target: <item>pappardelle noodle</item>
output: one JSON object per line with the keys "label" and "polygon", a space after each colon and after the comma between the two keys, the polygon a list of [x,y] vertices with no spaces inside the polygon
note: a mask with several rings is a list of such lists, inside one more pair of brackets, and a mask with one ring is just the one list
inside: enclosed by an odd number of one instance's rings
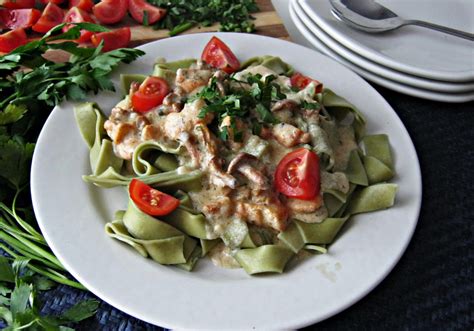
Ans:
{"label": "pappardelle noodle", "polygon": [[201,258],[209,256],[215,264],[225,267],[241,267],[249,274],[274,272],[281,273],[294,257],[325,253],[351,215],[388,208],[394,204],[397,186],[388,182],[394,175],[394,166],[387,135],[365,135],[365,118],[354,106],[316,80],[294,71],[290,65],[278,57],[267,55],[253,58],[241,63],[223,42],[214,37],[205,48],[201,59],[186,59],[171,63],[159,58],[151,75],[122,75],[122,83],[126,96],[112,109],[108,119],[95,103],[85,103],[75,107],[75,115],[81,133],[90,150],[91,174],[83,177],[86,182],[105,188],[120,186],[127,188],[130,196],[128,206],[116,212],[114,219],[104,227],[107,235],[132,247],[140,254],[161,264],[177,266],[190,271]]}

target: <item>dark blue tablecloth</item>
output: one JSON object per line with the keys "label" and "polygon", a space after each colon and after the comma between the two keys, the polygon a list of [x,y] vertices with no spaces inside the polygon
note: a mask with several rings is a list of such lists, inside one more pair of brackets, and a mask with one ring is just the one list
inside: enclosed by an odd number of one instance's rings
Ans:
{"label": "dark blue tablecloth", "polygon": [[[423,183],[423,197],[420,218],[412,240],[401,260],[385,280],[368,295],[350,308],[331,318],[318,324],[317,328],[323,330],[369,330],[404,330],[409,329],[474,330],[474,284],[473,280],[474,250],[473,244],[474,220],[474,102],[459,104],[449,104],[424,100],[400,94],[377,86],[373,86],[382,94],[395,110],[405,125],[415,145],[420,160]],[[156,330],[160,329],[131,317],[103,302],[96,316],[75,327],[80,330]],[[44,313],[55,313],[84,298],[94,295],[61,286],[43,294]]]}

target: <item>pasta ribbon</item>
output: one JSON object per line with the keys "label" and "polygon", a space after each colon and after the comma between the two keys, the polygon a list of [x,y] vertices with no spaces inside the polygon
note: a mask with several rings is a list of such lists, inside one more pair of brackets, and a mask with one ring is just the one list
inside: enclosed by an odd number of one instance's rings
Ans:
{"label": "pasta ribbon", "polygon": [[284,75],[288,76],[292,75],[294,71],[292,67],[281,59],[281,58],[269,55],[263,55],[265,56],[254,57],[249,59],[241,64],[240,70],[253,66],[262,65],[273,71],[279,75]]}
{"label": "pasta ribbon", "polygon": [[276,273],[282,273],[287,263],[294,254],[290,249],[282,245],[266,245],[255,248],[248,248],[239,250],[234,257],[243,268],[249,274],[265,273],[269,272]]}
{"label": "pasta ribbon", "polygon": [[125,212],[120,212],[116,214],[116,220],[106,224],[105,229],[108,235],[129,245],[139,252],[143,257],[149,257],[162,264],[188,264],[184,268],[192,268],[196,261],[191,261],[191,257],[200,256],[202,252],[196,250],[197,245],[196,241],[167,223],[150,216],[142,212],[130,200],[128,208]]}

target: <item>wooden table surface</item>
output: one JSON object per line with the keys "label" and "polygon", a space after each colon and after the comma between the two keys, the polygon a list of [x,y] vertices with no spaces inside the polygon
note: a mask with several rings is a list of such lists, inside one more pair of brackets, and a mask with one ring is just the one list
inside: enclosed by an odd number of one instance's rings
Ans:
{"label": "wooden table surface", "polygon": [[[284,26],[282,21],[275,10],[270,0],[255,0],[260,10],[260,11],[251,15],[256,19],[252,22],[256,25],[256,34],[279,38],[288,40],[289,36],[287,31]],[[128,16],[119,26],[131,26],[132,40],[129,46],[134,47],[152,41],[169,37],[168,30],[154,30],[153,28],[140,25],[134,21]],[[219,31],[220,24],[215,24],[208,27],[196,27],[186,31],[182,34],[188,34],[204,32],[214,32]]]}

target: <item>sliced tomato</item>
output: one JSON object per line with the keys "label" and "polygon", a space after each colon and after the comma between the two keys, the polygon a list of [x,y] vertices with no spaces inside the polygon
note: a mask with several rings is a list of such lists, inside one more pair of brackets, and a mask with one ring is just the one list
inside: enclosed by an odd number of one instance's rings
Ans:
{"label": "sliced tomato", "polygon": [[321,92],[323,88],[323,84],[320,82],[316,80],[301,74],[297,72],[292,75],[290,79],[291,85],[300,89],[303,89],[312,82],[314,82],[316,87],[315,89],[315,93],[319,93]]}
{"label": "sliced tomato", "polygon": [[205,47],[200,58],[213,67],[224,71],[229,74],[236,71],[240,68],[240,64],[237,58],[227,45],[218,38],[213,36]]}
{"label": "sliced tomato", "polygon": [[[88,22],[95,23],[91,16],[86,12],[76,7],[72,7],[66,14],[64,18],[63,22],[68,23],[77,23]],[[76,40],[80,43],[89,41],[94,32],[85,30],[81,30],[81,36]],[[68,31],[73,25],[66,25],[63,29],[64,32]]]}
{"label": "sliced tomato", "polygon": [[40,0],[40,3],[45,4],[52,3],[56,4],[60,4],[64,2],[64,0]]}
{"label": "sliced tomato", "polygon": [[150,4],[144,0],[129,0],[129,11],[132,17],[139,23],[143,24],[144,16],[146,11],[148,18],[148,24],[153,24],[160,20],[164,17],[166,13],[166,9],[154,6]]}
{"label": "sliced tomato", "polygon": [[0,0],[0,6],[1,6],[5,7],[3,8],[14,9],[33,8],[35,5],[35,0]]}
{"label": "sliced tomato", "polygon": [[16,9],[12,10],[2,9],[0,12],[0,21],[2,21],[4,26],[5,27],[10,29],[25,28],[25,29],[31,27],[40,18],[41,14],[40,10],[34,9]]}
{"label": "sliced tomato", "polygon": [[37,32],[44,33],[48,32],[52,28],[61,23],[62,23],[64,15],[63,10],[54,3],[49,3],[44,9],[42,15],[36,23],[32,27],[33,30]]}
{"label": "sliced tomato", "polygon": [[164,98],[169,92],[169,88],[167,82],[163,79],[158,77],[150,76],[145,79],[145,81],[140,85],[139,90],[133,93],[131,98],[133,110],[140,113],[145,113],[162,103]]}
{"label": "sliced tomato", "polygon": [[70,0],[69,3],[69,7],[72,8],[72,7],[76,7],[85,11],[90,12],[91,12],[93,7],[95,3],[91,0]]}
{"label": "sliced tomato", "polygon": [[112,50],[119,48],[126,47],[130,41],[131,37],[130,27],[125,27],[113,31],[97,33],[92,35],[91,40],[94,46],[98,46],[103,39],[104,41],[104,45],[102,51],[106,52]]}
{"label": "sliced tomato", "polygon": [[8,53],[18,47],[27,43],[27,37],[25,31],[21,28],[17,28],[19,29],[12,30],[8,32],[1,35],[0,36],[0,52]]}
{"label": "sliced tomato", "polygon": [[103,0],[99,3],[93,7],[93,13],[100,23],[107,24],[113,24],[118,22],[122,20],[125,16],[127,12],[128,6],[128,0]]}
{"label": "sliced tomato", "polygon": [[179,200],[167,194],[153,188],[137,179],[132,179],[129,186],[129,194],[131,199],[140,210],[147,214],[154,216],[161,216],[169,214],[179,206],[180,202]]}
{"label": "sliced tomato", "polygon": [[301,148],[287,154],[278,164],[275,174],[275,187],[277,191],[289,197],[307,200],[313,199],[320,191],[320,179],[319,158],[317,154],[305,148]]}

